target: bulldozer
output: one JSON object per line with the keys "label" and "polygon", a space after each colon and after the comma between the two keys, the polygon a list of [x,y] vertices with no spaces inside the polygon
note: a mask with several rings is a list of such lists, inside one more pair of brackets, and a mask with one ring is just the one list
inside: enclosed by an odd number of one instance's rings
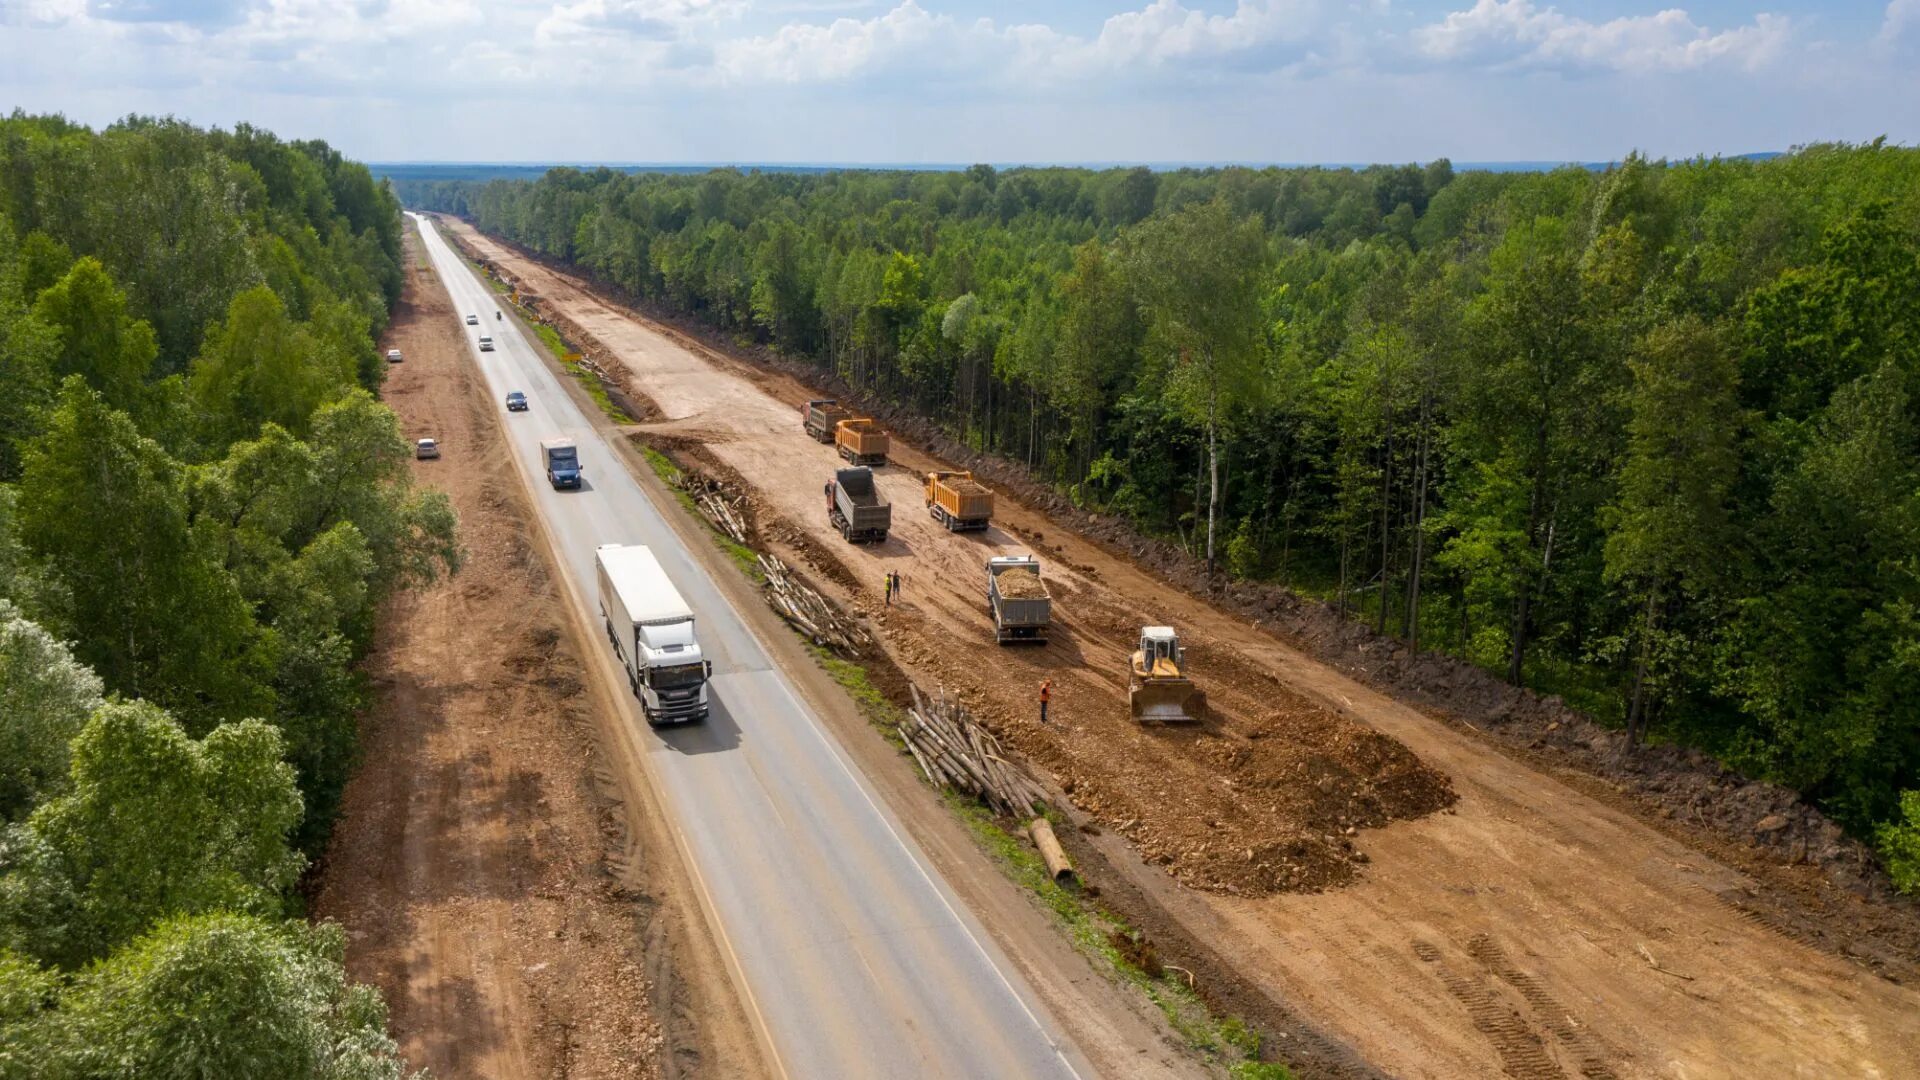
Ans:
{"label": "bulldozer", "polygon": [[1129,687],[1130,710],[1134,720],[1143,723],[1196,723],[1205,707],[1204,695],[1187,675],[1178,637],[1172,627],[1149,627],[1142,628],[1139,649],[1132,654]]}

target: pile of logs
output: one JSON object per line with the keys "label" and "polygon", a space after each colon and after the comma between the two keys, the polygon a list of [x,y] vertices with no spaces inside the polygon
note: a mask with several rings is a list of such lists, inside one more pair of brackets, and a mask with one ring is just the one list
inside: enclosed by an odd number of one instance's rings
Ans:
{"label": "pile of logs", "polygon": [[817,645],[831,649],[846,657],[857,657],[874,644],[868,632],[855,621],[842,614],[815,590],[793,577],[788,567],[776,556],[761,554],[757,558],[766,581],[764,593],[770,605],[792,625]]}
{"label": "pile of logs", "polygon": [[1024,818],[1039,813],[1045,801],[1042,791],[1020,769],[1009,762],[997,739],[955,700],[943,694],[923,698],[917,686],[912,688],[914,706],[898,730],[909,751],[932,782],[978,798],[999,812]]}
{"label": "pile of logs", "polygon": [[690,495],[701,512],[717,530],[737,543],[749,544],[749,535],[747,520],[743,510],[744,498],[731,492],[722,484],[703,474],[680,470],[678,485]]}

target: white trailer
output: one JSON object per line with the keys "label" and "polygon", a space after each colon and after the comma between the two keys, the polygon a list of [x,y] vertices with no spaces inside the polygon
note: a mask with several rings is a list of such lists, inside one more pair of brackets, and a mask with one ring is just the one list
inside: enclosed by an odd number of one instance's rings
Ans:
{"label": "white trailer", "polygon": [[647,546],[610,544],[595,549],[600,605],[608,634],[650,725],[702,722],[709,716],[708,687],[712,666],[703,656],[695,634],[694,614]]}

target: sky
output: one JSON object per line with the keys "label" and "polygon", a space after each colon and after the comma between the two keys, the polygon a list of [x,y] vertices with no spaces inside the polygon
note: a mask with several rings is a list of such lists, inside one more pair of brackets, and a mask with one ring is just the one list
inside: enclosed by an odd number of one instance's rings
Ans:
{"label": "sky", "polygon": [[1617,159],[1632,150],[1669,157],[1776,150],[1826,140],[1920,142],[1920,0],[1563,0],[1033,0],[60,0],[0,0],[0,104],[101,125],[131,113],[178,116],[206,126],[250,122],[291,138],[323,138],[352,156],[375,161],[924,163],[1245,162],[1313,163]]}

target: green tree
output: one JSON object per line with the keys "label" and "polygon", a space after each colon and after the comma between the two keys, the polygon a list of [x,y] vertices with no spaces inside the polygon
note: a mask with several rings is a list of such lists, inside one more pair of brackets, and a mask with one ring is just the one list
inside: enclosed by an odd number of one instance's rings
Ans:
{"label": "green tree", "polygon": [[217,913],[168,920],[120,952],[81,975],[63,999],[56,1048],[45,1075],[51,1080],[94,1078],[104,1080],[194,1080],[213,1077],[273,1077],[291,1080],[398,1080],[408,1072],[386,1029],[386,1011],[375,990],[347,982],[342,966],[343,940],[337,927],[271,923],[239,914]]}
{"label": "green tree", "polygon": [[1620,469],[1617,500],[1611,509],[1605,552],[1605,578],[1623,587],[1639,610],[1628,647],[1633,671],[1627,714],[1628,745],[1638,740],[1647,712],[1670,683],[1673,665],[1700,650],[1666,631],[1663,620],[1673,605],[1708,595],[1715,588],[1733,540],[1728,519],[1729,497],[1738,475],[1740,418],[1735,361],[1716,334],[1697,318],[1686,318],[1656,329],[1629,363],[1633,373],[1627,453]]}
{"label": "green tree", "polygon": [[1209,574],[1216,564],[1215,536],[1220,504],[1220,442],[1224,423],[1252,394],[1260,368],[1259,340],[1264,327],[1259,303],[1266,248],[1257,222],[1237,218],[1225,204],[1215,200],[1167,218],[1148,221],[1127,236],[1128,276],[1135,284],[1152,331],[1151,345],[1174,357],[1168,381],[1169,394],[1186,416],[1202,429],[1206,443],[1208,481],[1205,556]]}
{"label": "green tree", "polygon": [[73,741],[72,790],[43,804],[28,820],[27,829],[49,852],[29,873],[56,874],[71,892],[73,906],[61,928],[31,927],[44,958],[70,965],[108,953],[169,914],[229,910],[275,915],[305,862],[287,843],[303,812],[292,769],[281,760],[283,744],[277,730],[259,720],[222,725],[198,742],[162,711],[142,702],[103,705]]}
{"label": "green tree", "polygon": [[17,821],[49,794],[62,790],[67,779],[69,743],[101,701],[102,684],[92,672],[73,658],[65,646],[21,615],[9,601],[0,598],[0,822]]}
{"label": "green tree", "polygon": [[99,261],[90,257],[79,260],[62,278],[39,294],[34,306],[38,320],[53,330],[58,344],[52,363],[56,379],[78,374],[112,406],[125,411],[134,410],[158,352],[152,327],[128,314],[125,298]]}
{"label": "green tree", "polygon": [[191,388],[204,416],[214,419],[222,441],[253,436],[265,423],[274,423],[296,434],[306,433],[313,412],[357,384],[357,361],[337,347],[329,348],[306,327],[290,318],[278,296],[262,285],[237,295],[228,309],[226,320],[212,327],[191,371]]}
{"label": "green tree", "polygon": [[233,716],[266,709],[268,702],[257,676],[256,640],[250,615],[238,590],[192,541],[180,468],[160,447],[140,435],[129,418],[75,378],[70,378],[40,437],[28,445],[20,493],[20,536],[58,585],[57,628],[77,640],[78,652],[112,689],[201,715]]}
{"label": "green tree", "polygon": [[1580,523],[1580,510],[1595,498],[1598,476],[1591,464],[1607,451],[1602,433],[1611,427],[1609,369],[1598,362],[1587,333],[1580,279],[1563,220],[1542,218],[1514,226],[1492,255],[1488,284],[1469,314],[1482,354],[1465,391],[1468,401],[1453,435],[1474,466],[1459,473],[1449,513],[1458,530],[1450,544],[1471,550],[1454,553],[1454,566],[1474,565],[1473,579],[1510,608],[1505,670],[1509,681],[1520,685],[1537,622],[1537,606],[1553,572],[1552,548]]}
{"label": "green tree", "polygon": [[35,1080],[46,1075],[54,1052],[54,1007],[61,984],[58,974],[47,970],[25,957],[0,948],[0,1080]]}

